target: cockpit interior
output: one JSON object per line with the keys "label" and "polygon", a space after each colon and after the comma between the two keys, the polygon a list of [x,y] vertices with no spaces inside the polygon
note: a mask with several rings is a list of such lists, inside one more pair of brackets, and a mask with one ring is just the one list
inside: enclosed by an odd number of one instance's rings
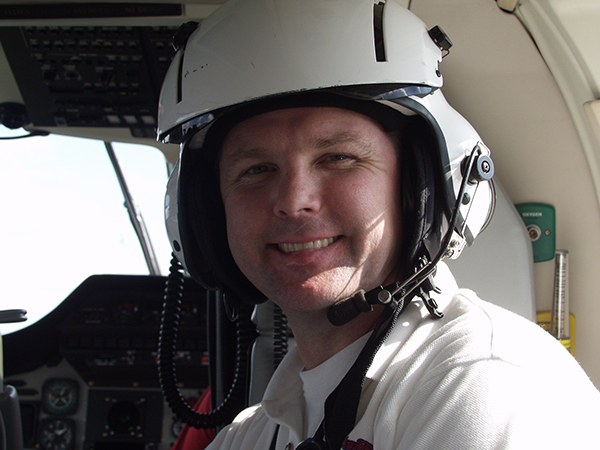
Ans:
{"label": "cockpit interior", "polygon": [[[180,26],[190,21],[201,22],[226,0],[103,1],[0,0],[0,178],[5,224],[0,232],[2,285],[13,286],[0,291],[0,450],[169,450],[176,443],[186,416],[210,386],[213,429],[220,429],[243,408],[259,401],[269,378],[288,346],[289,330],[280,310],[269,303],[237,312],[241,318],[235,323],[217,292],[209,291],[171,268],[169,245],[162,223],[149,231],[140,215],[153,214],[163,221],[162,203],[168,174],[176,163],[180,147],[156,141],[157,110],[162,81],[175,53],[172,40]],[[458,281],[487,299],[549,329],[552,313],[562,301],[569,333],[562,338],[596,386],[600,388],[600,362],[596,343],[600,341],[600,301],[596,299],[600,284],[595,265],[600,248],[600,4],[593,0],[390,0],[404,4],[430,27],[440,25],[454,44],[440,66],[445,81],[442,89],[450,104],[472,123],[491,150],[496,168],[497,210],[487,230],[458,260],[448,262]],[[100,199],[112,191],[120,219],[110,219],[101,200],[92,200],[70,181],[55,191],[49,190],[70,172],[80,170],[66,163],[81,156],[91,171],[85,176]],[[148,155],[158,159],[159,176],[154,176],[154,206],[140,209],[132,187]],[[51,139],[75,139],[72,150],[43,174],[45,142]],[[66,236],[51,234],[38,241],[30,237],[35,229],[66,228],[65,221],[75,226]],[[110,179],[92,180],[94,170],[99,171],[93,152],[104,159]],[[106,259],[107,263],[82,274],[82,254],[97,262]],[[136,256],[122,255],[104,242],[110,237],[120,249],[127,243]],[[130,151],[128,146],[140,146],[129,156],[132,173],[119,152]],[[30,197],[58,203],[33,207]],[[170,311],[169,284],[179,305]],[[25,163],[39,171],[26,175]],[[128,231],[111,228],[119,220]]]}

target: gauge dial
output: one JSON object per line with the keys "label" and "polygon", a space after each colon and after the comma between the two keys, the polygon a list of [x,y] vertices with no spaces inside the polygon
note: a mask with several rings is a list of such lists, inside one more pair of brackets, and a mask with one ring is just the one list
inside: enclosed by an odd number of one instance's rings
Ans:
{"label": "gauge dial", "polygon": [[65,418],[51,418],[49,419],[45,419],[40,423],[39,445],[42,450],[69,450],[73,449],[75,441],[75,424],[73,420]]}
{"label": "gauge dial", "polygon": [[78,402],[78,385],[76,381],[71,379],[49,379],[44,384],[42,388],[42,408],[47,414],[62,416],[72,414],[77,410]]}

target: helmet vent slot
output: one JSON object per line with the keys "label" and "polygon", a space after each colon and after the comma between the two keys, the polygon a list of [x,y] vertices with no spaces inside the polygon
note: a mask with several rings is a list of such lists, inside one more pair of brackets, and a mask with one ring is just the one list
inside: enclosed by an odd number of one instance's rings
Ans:
{"label": "helmet vent slot", "polygon": [[183,63],[185,54],[183,50],[180,58],[178,67],[177,88],[177,103],[181,103],[183,99]]}
{"label": "helmet vent slot", "polygon": [[384,9],[385,5],[385,1],[379,1],[374,4],[373,10],[374,26],[374,41],[376,61],[379,62],[387,62],[385,51],[384,39],[383,20]]}

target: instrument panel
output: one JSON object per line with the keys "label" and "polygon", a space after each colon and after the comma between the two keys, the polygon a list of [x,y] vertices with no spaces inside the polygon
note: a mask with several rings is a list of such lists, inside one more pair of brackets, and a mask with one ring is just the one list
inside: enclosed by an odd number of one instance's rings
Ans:
{"label": "instrument panel", "polygon": [[[24,444],[26,449],[58,450],[167,449],[172,446],[182,426],[165,403],[160,389],[157,366],[159,332],[165,281],[165,277],[100,275],[91,277],[83,283],[55,310],[39,322],[4,337],[5,383],[15,387],[19,395],[24,436]],[[192,406],[208,385],[208,352],[206,324],[206,292],[191,280],[185,280],[176,350],[177,379],[181,394]]]}
{"label": "instrument panel", "polygon": [[0,27],[0,40],[18,84],[30,119],[35,126],[87,127],[128,127],[134,137],[155,137],[156,114],[161,83],[175,53],[171,45],[177,27],[129,27],[119,26],[87,27],[50,26],[46,27]]}

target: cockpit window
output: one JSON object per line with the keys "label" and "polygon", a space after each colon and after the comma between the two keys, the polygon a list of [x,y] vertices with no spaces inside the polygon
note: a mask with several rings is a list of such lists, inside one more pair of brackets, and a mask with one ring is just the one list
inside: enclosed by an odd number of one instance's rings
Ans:
{"label": "cockpit window", "polygon": [[[0,324],[0,332],[6,334],[34,323],[51,311],[88,276],[95,274],[149,274],[148,267],[124,203],[124,198],[104,143],[100,141],[50,135],[52,136],[0,141],[0,197],[2,201],[2,219],[0,223],[0,271],[2,282],[0,289],[0,309],[27,309],[28,321],[17,324]],[[165,158],[159,150],[148,146],[114,143],[113,147],[131,194],[143,217],[161,273],[168,273],[170,252],[163,219],[163,201],[168,172]]]}

